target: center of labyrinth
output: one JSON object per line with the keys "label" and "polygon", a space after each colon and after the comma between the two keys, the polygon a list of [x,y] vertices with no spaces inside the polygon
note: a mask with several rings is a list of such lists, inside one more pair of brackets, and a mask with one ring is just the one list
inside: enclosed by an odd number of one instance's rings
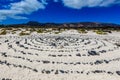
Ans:
{"label": "center of labyrinth", "polygon": [[69,36],[65,37],[61,36],[52,36],[54,37],[46,36],[32,36],[30,37],[4,37],[0,38],[0,65],[5,65],[11,68],[14,67],[14,68],[18,68],[28,70],[32,72],[43,74],[82,74],[88,75],[93,74],[103,74],[116,75],[120,75],[120,68],[119,70],[120,62],[120,52],[117,51],[120,50],[119,46],[115,45],[115,42],[117,42],[117,41],[113,41],[111,37],[107,39],[103,38],[92,37],[84,36],[75,37]]}

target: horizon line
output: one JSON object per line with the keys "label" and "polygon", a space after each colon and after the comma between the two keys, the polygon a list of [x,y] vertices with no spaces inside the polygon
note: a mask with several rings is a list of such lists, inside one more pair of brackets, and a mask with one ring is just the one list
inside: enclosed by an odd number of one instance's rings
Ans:
{"label": "horizon line", "polygon": [[43,24],[51,23],[56,24],[64,24],[67,23],[65,24],[74,23],[80,23],[85,22],[98,23],[105,23],[112,24],[116,24],[120,25],[120,23],[110,22],[103,22],[99,21],[101,22],[97,21],[79,21],[67,22],[68,21],[64,22],[43,22],[32,20],[34,21],[29,20],[31,21],[27,21],[23,23],[9,23],[11,24],[7,23],[9,24],[5,23],[0,23],[0,25],[14,25],[21,24],[25,24],[29,22],[37,22]]}

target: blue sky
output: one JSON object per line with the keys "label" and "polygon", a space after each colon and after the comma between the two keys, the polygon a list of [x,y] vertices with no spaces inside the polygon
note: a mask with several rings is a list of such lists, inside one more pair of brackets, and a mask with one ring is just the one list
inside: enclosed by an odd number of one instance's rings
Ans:
{"label": "blue sky", "polygon": [[37,21],[42,23],[46,23],[48,22],[53,23],[57,23],[74,22],[87,22],[85,21],[94,22],[100,22],[115,23],[120,24],[120,0],[0,0],[0,24],[12,24],[25,23],[29,21]]}

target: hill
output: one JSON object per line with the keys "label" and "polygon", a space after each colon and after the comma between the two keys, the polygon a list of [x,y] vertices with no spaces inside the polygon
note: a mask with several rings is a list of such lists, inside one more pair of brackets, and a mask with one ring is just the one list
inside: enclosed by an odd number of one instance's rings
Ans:
{"label": "hill", "polygon": [[92,22],[84,22],[70,23],[41,23],[34,21],[29,21],[29,22],[22,24],[17,24],[5,25],[1,25],[0,27],[16,27],[14,28],[19,27],[31,27],[34,28],[32,27],[37,28],[120,28],[120,25],[112,23],[106,23]]}

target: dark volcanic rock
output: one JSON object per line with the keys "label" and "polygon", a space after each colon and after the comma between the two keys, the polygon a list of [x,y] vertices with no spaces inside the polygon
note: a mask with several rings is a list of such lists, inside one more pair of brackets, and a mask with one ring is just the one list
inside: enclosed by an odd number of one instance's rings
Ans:
{"label": "dark volcanic rock", "polygon": [[93,56],[98,55],[100,55],[95,51],[88,51],[88,54]]}
{"label": "dark volcanic rock", "polygon": [[119,75],[120,77],[120,71],[116,71],[117,75]]}

